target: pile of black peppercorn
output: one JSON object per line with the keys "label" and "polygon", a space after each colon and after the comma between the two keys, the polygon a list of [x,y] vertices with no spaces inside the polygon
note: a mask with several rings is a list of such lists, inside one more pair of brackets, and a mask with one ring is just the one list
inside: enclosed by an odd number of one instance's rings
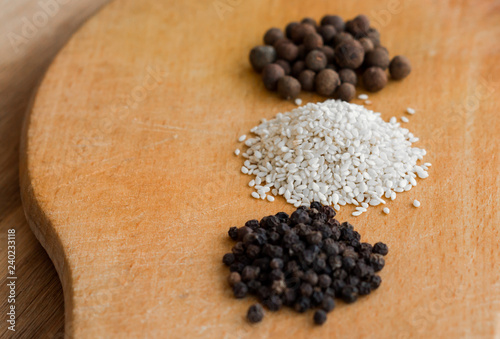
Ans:
{"label": "pile of black peppercorn", "polygon": [[265,88],[271,91],[277,91],[285,99],[293,99],[297,97],[301,90],[310,91],[315,91],[322,96],[333,97],[346,101],[351,101],[355,96],[359,76],[365,89],[372,92],[378,91],[386,86],[388,79],[386,72],[388,68],[392,79],[399,80],[405,78],[411,71],[409,60],[403,56],[396,56],[391,60],[387,49],[381,45],[379,32],[370,25],[369,19],[364,15],[359,15],[353,19],[346,22],[340,17],[335,15],[327,15],[322,18],[319,26],[312,18],[305,18],[300,22],[291,22],[286,26],[285,33],[278,28],[271,28],[264,35],[264,45],[254,47],[250,53],[250,61],[255,71],[261,73]]}
{"label": "pile of black peppercorn", "polygon": [[[249,294],[255,295],[268,310],[277,311],[284,306],[290,307],[301,313],[315,307],[314,321],[317,325],[326,322],[326,314],[335,308],[334,298],[339,298],[347,303],[353,303],[361,296],[366,295],[380,286],[381,278],[377,274],[385,265],[384,257],[388,252],[388,247],[380,242],[373,245],[360,242],[360,236],[347,221],[341,224],[334,218],[336,214],[332,207],[313,202],[309,207],[300,207],[290,215],[282,212],[256,220],[248,220],[243,227],[231,227],[228,233],[231,239],[236,241],[231,253],[223,255],[223,263],[230,268],[229,282],[236,298],[243,298]],[[246,318],[252,323],[260,322],[264,315],[263,307],[259,304],[250,306]]]}

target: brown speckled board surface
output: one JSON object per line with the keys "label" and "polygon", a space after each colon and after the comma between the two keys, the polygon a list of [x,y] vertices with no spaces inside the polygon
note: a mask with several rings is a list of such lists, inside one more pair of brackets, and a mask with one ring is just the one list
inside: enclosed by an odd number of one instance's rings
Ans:
{"label": "brown speckled board surface", "polygon": [[[66,309],[66,332],[79,338],[138,337],[329,337],[492,337],[500,335],[498,175],[500,65],[500,3],[496,1],[351,1],[347,2],[313,1],[123,1],[114,1],[77,33],[53,63],[39,90],[24,133],[21,168],[21,184],[24,206],[32,228],[52,259],[62,279]],[[243,317],[253,299],[235,300],[226,282],[227,271],[220,257],[232,247],[225,233],[229,227],[282,210],[293,211],[280,197],[271,203],[250,198],[249,177],[239,173],[243,158],[233,155],[237,138],[263,119],[295,107],[266,91],[248,63],[248,53],[270,26],[283,27],[286,23],[309,15],[317,19],[329,12],[348,18],[366,12],[381,31],[383,43],[393,55],[405,54],[412,60],[414,72],[402,82],[390,82],[386,89],[370,96],[371,107],[387,119],[404,115],[407,106],[417,109],[408,126],[428,152],[425,160],[433,163],[429,178],[388,204],[392,213],[383,216],[382,205],[357,218],[351,216],[352,207],[342,208],[337,218],[353,223],[367,242],[385,241],[390,248],[380,290],[352,305],[339,305],[322,328],[312,326],[312,312],[300,316],[289,310],[268,315],[260,325],[248,326]],[[302,94],[303,102],[324,100],[311,94]],[[410,205],[415,198],[423,204],[418,210]]]}

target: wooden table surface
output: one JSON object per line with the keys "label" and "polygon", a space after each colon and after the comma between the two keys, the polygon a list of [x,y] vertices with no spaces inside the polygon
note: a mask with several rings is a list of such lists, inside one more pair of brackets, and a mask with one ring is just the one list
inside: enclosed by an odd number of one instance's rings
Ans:
{"label": "wooden table surface", "polygon": [[[299,337],[336,335],[340,337],[492,337],[500,335],[500,270],[498,194],[499,107],[500,1],[406,1],[400,8],[378,1],[272,1],[232,2],[215,10],[214,1],[120,1],[113,2],[80,30],[53,63],[37,95],[23,141],[21,186],[24,206],[32,228],[54,262],[64,285],[67,332],[80,338],[135,337]],[[310,313],[301,316],[286,310],[269,316],[259,326],[249,326],[242,317],[253,299],[234,300],[225,282],[226,269],[220,264],[222,254],[231,248],[226,236],[228,227],[281,210],[293,210],[280,197],[274,204],[250,198],[249,178],[238,172],[243,161],[232,154],[237,136],[249,130],[261,117],[269,118],[294,106],[265,91],[248,64],[247,53],[269,26],[281,26],[305,16],[319,18],[326,13],[337,13],[347,18],[365,11],[382,31],[382,41],[393,54],[406,54],[412,59],[414,71],[410,77],[370,96],[374,107],[386,119],[402,115],[408,105],[418,109],[408,125],[429,153],[425,160],[433,163],[429,178],[388,205],[393,212],[385,217],[378,206],[358,218],[350,217],[351,208],[343,208],[337,218],[353,222],[367,242],[385,241],[391,247],[380,290],[350,306],[340,305],[322,328],[313,328]],[[415,197],[423,203],[419,210],[410,206]],[[302,95],[303,100],[324,100],[316,95]]]}
{"label": "wooden table surface", "polygon": [[[7,330],[4,314],[0,328],[0,338],[64,338],[64,310],[62,286],[52,263],[44,250],[29,228],[21,203],[19,188],[19,145],[22,122],[32,94],[50,62],[58,51],[77,28],[105,2],[101,0],[85,0],[73,1],[45,10],[34,0],[0,1],[0,188],[0,245],[2,261],[0,275],[0,308],[3,314],[7,312],[7,298],[8,290],[6,284],[7,230],[12,228],[16,230],[17,252],[16,266],[17,270],[17,321],[15,334]],[[27,21],[34,25],[33,17],[38,18],[41,11],[49,13],[47,22],[41,21],[30,32]]]}

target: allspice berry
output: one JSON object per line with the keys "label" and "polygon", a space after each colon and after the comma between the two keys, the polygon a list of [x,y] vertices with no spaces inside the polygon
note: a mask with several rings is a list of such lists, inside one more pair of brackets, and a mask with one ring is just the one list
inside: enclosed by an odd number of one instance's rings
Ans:
{"label": "allspice berry", "polygon": [[373,66],[381,68],[385,71],[389,66],[390,60],[388,52],[383,48],[381,47],[377,47],[371,51],[369,51],[365,54],[365,58],[364,62],[367,67],[371,67]]}
{"label": "allspice berry", "polygon": [[322,46],[319,50],[323,52],[327,58],[327,63],[329,64],[333,64],[334,60],[334,50],[332,47],[328,46],[324,45],[326,46]]}
{"label": "allspice berry", "polygon": [[299,74],[298,79],[299,81],[303,90],[308,91],[314,91],[316,73],[314,71],[310,70],[304,70]]}
{"label": "allspice berry", "polygon": [[346,31],[347,31],[352,34],[355,38],[358,38],[366,36],[370,28],[370,22],[367,16],[365,15],[359,15],[354,18],[354,19],[347,22],[345,26]]}
{"label": "allspice berry", "polygon": [[315,27],[309,24],[306,24],[302,23],[300,24],[292,27],[290,31],[290,37],[294,43],[298,44],[302,43],[306,35],[312,33],[316,33],[316,31]]}
{"label": "allspice berry", "polygon": [[357,85],[357,77],[356,72],[351,69],[350,69],[344,68],[346,69],[342,69],[338,72],[341,82],[344,83],[349,83],[355,86]]}
{"label": "allspice berry", "polygon": [[339,32],[341,33],[337,33],[333,38],[333,46],[335,47],[344,42],[349,41],[353,41],[354,39],[352,35],[346,32]]}
{"label": "allspice berry", "polygon": [[330,25],[334,26],[338,33],[343,31],[345,27],[345,23],[343,19],[339,16],[335,15],[326,15],[322,18],[321,22],[321,26]]}
{"label": "allspice berry", "polygon": [[333,40],[333,37],[338,33],[333,25],[323,25],[325,26],[321,26],[318,28],[318,32],[322,37],[325,44],[331,44]]}
{"label": "allspice berry", "polygon": [[285,76],[285,72],[283,68],[274,62],[273,64],[269,64],[265,66],[262,72],[262,78],[265,88],[271,91],[276,91],[278,82],[278,80]]}
{"label": "allspice berry", "polygon": [[338,98],[339,99],[344,101],[349,102],[355,97],[356,91],[355,86],[349,83],[342,83],[337,89],[336,93]]}
{"label": "allspice berry", "polygon": [[301,24],[298,22],[291,22],[286,26],[285,30],[285,34],[288,39],[291,39],[291,33],[294,28],[295,27]]}
{"label": "allspice berry", "polygon": [[296,78],[298,78],[299,74],[305,69],[305,62],[301,60],[298,60],[297,62],[296,60],[292,67],[291,71],[291,75]]}
{"label": "allspice berry", "polygon": [[363,47],[365,53],[373,50],[375,47],[371,39],[367,37],[363,37],[358,40]]}
{"label": "allspice berry", "polygon": [[364,86],[368,91],[372,92],[376,92],[380,90],[386,86],[387,82],[387,76],[385,72],[381,68],[377,67],[371,67],[364,71],[362,78]]}
{"label": "allspice berry", "polygon": [[301,20],[302,25],[303,24],[307,24],[311,25],[316,28],[317,27],[317,23],[316,22],[313,18],[307,17],[306,17]]}
{"label": "allspice berry", "polygon": [[316,92],[320,95],[325,96],[332,96],[336,89],[340,84],[340,79],[338,75],[334,70],[330,69],[324,69],[319,72],[316,76],[315,83]]}
{"label": "allspice berry", "polygon": [[314,50],[310,52],[306,56],[305,60],[305,64],[307,68],[316,72],[321,70],[325,68],[327,64],[327,59],[326,55],[322,52],[318,50]]}
{"label": "allspice berry", "polygon": [[389,70],[390,74],[393,79],[398,80],[402,79],[409,75],[411,71],[411,66],[409,60],[404,56],[395,56],[390,63],[389,68]]}
{"label": "allspice berry", "polygon": [[363,63],[364,57],[364,50],[361,44],[358,41],[355,40],[351,41],[346,41],[338,45],[335,49],[335,58],[336,62],[340,67],[345,68],[357,69]]}
{"label": "allspice berry", "polygon": [[276,64],[282,67],[285,72],[285,75],[289,75],[291,72],[291,67],[289,62],[283,59],[279,59],[275,61],[275,65]]}
{"label": "allspice berry", "polygon": [[278,92],[282,98],[286,99],[287,100],[291,99],[295,99],[299,94],[301,90],[301,86],[298,80],[290,76],[285,76],[278,80]]}
{"label": "allspice berry", "polygon": [[293,61],[297,58],[299,51],[297,46],[291,42],[287,41],[278,41],[275,45],[276,53],[278,58],[283,59],[289,61]]}
{"label": "allspice berry", "polygon": [[373,43],[375,47],[380,46],[381,42],[380,41],[380,35],[379,31],[374,28],[370,28],[367,34],[367,36]]}
{"label": "allspice berry", "polygon": [[279,39],[284,38],[284,33],[278,28],[271,28],[265,33],[264,38],[264,43],[267,45],[272,45]]}
{"label": "allspice berry", "polygon": [[276,60],[277,56],[276,52],[273,46],[269,46],[257,46],[252,49],[249,56],[250,62],[254,70],[260,73],[264,67],[268,64],[272,63]]}
{"label": "allspice berry", "polygon": [[308,33],[304,38],[303,43],[306,49],[306,50],[310,51],[312,50],[321,48],[323,45],[323,40],[322,36],[317,33]]}

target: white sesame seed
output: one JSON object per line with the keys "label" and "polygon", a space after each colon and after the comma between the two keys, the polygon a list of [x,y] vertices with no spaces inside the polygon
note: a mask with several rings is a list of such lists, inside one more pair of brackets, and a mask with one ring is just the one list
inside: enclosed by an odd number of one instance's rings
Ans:
{"label": "white sesame seed", "polygon": [[368,100],[369,96],[366,94],[360,94],[359,96],[358,94],[358,99],[363,100]]}
{"label": "white sesame seed", "polygon": [[395,117],[389,123],[383,120],[380,113],[376,113],[362,106],[335,100],[328,100],[321,103],[310,103],[296,108],[290,112],[278,114],[275,119],[265,120],[259,125],[251,129],[253,136],[245,141],[248,147],[242,172],[254,176],[254,187],[259,198],[269,200],[270,193],[283,196],[287,202],[295,206],[308,205],[313,201],[318,201],[324,204],[333,205],[335,210],[347,204],[357,205],[356,213],[364,213],[369,207],[387,203],[383,198],[394,200],[397,194],[415,186],[415,178],[428,176],[425,166],[415,164],[427,154],[424,149],[415,147],[411,144],[419,140],[407,129],[401,127]]}
{"label": "white sesame seed", "polygon": [[385,214],[389,214],[390,213],[390,209],[388,207],[384,207],[383,210],[383,211]]}
{"label": "white sesame seed", "polygon": [[242,173],[247,174],[248,174],[249,171],[248,168],[247,168],[244,166],[242,166],[241,171]]}
{"label": "white sesame seed", "polygon": [[363,212],[360,211],[356,211],[352,213],[352,216],[356,216],[356,217],[362,214]]}
{"label": "white sesame seed", "polygon": [[363,102],[367,105],[371,105],[372,103],[372,101],[368,100],[366,100]]}
{"label": "white sesame seed", "polygon": [[238,139],[239,142],[241,142],[245,141],[246,137],[245,133],[244,135],[241,135]]}
{"label": "white sesame seed", "polygon": [[295,104],[299,106],[302,104],[302,100],[300,98],[296,98],[295,100]]}
{"label": "white sesame seed", "polygon": [[411,115],[415,114],[416,110],[415,112],[415,109],[408,107],[406,111],[408,114],[413,114]]}
{"label": "white sesame seed", "polygon": [[253,198],[258,199],[260,198],[259,194],[256,192],[252,192],[251,195]]}
{"label": "white sesame seed", "polygon": [[409,122],[409,119],[407,117],[403,116],[402,115],[401,120],[402,122],[407,123]]}
{"label": "white sesame seed", "polygon": [[234,153],[237,157],[240,153],[240,150],[238,149],[237,148],[234,152]]}
{"label": "white sesame seed", "polygon": [[247,184],[251,187],[253,187],[255,184],[255,180],[252,180]]}
{"label": "white sesame seed", "polygon": [[270,202],[274,202],[275,198],[273,196],[269,195],[267,195],[267,200]]}
{"label": "white sesame seed", "polygon": [[421,204],[420,203],[418,200],[414,200],[413,202],[413,206],[417,208],[420,207]]}

